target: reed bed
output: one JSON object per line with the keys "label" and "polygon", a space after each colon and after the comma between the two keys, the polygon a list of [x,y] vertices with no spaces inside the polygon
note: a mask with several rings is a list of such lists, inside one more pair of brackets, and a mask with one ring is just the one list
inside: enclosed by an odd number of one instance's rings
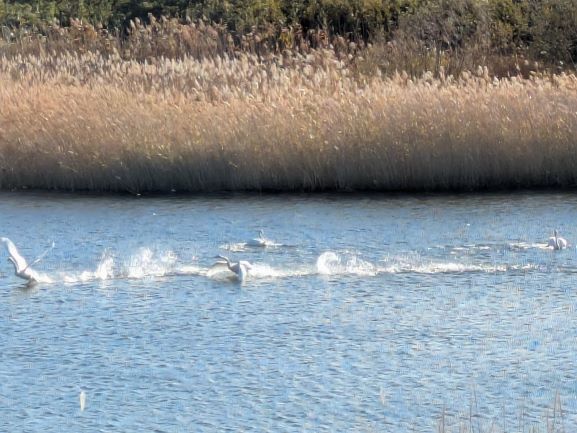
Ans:
{"label": "reed bed", "polygon": [[400,191],[470,190],[530,187],[573,187],[577,180],[577,78],[573,75],[532,75],[531,79],[491,77],[486,68],[453,76],[425,74],[417,79],[398,73],[388,78],[377,73],[363,76],[328,49],[314,49],[304,55],[297,52],[261,55],[244,53],[199,58],[187,56],[178,59],[156,58],[145,61],[127,60],[115,51],[104,54],[100,52],[14,55],[0,59],[0,189],[36,189],[143,193],[148,192],[271,191]]}

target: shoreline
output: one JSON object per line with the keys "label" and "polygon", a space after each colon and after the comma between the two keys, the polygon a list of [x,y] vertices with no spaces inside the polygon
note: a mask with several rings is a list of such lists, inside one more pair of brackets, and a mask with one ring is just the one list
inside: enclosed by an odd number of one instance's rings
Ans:
{"label": "shoreline", "polygon": [[81,197],[104,198],[124,197],[138,199],[152,199],[173,198],[177,199],[196,198],[211,199],[248,198],[261,197],[265,198],[284,197],[298,197],[326,199],[337,198],[383,198],[400,199],[410,197],[429,199],[448,197],[500,196],[504,195],[511,196],[564,194],[577,193],[577,184],[568,186],[538,186],[532,187],[490,188],[471,190],[462,189],[430,190],[321,190],[314,191],[294,190],[226,190],[204,191],[169,191],[165,192],[153,191],[145,191],[137,193],[126,191],[75,190],[30,188],[26,187],[7,189],[0,189],[0,195],[47,196],[79,198]]}

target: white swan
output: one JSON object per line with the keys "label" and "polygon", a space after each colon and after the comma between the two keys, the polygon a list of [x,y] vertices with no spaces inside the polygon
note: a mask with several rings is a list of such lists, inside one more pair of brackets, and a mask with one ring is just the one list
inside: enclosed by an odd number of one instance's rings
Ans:
{"label": "white swan", "polygon": [[245,243],[246,246],[253,247],[263,247],[261,248],[272,247],[281,246],[281,244],[276,243],[273,241],[265,237],[262,229],[257,233],[259,233],[258,237],[251,239]]}
{"label": "white swan", "polygon": [[226,264],[229,270],[233,272],[241,282],[245,281],[252,266],[248,261],[244,261],[232,262],[227,257],[220,255],[215,256],[225,262],[217,262],[216,265],[221,264]]}
{"label": "white swan", "polygon": [[558,236],[558,233],[556,229],[554,231],[554,236],[548,239],[548,246],[553,248],[555,250],[559,250],[566,249],[567,247],[567,240],[563,238]]}
{"label": "white swan", "polygon": [[33,284],[40,281],[41,277],[36,271],[31,268],[31,266],[37,263],[50,251],[54,248],[54,243],[52,243],[51,247],[48,249],[31,263],[29,265],[26,261],[20,254],[14,243],[9,238],[3,237],[0,240],[5,244],[10,257],[7,258],[14,266],[16,276],[25,280],[30,284]]}
{"label": "white swan", "polygon": [[264,237],[264,233],[263,230],[259,230],[259,236],[256,238],[251,239],[245,243],[247,246],[256,247],[266,247],[270,242]]}

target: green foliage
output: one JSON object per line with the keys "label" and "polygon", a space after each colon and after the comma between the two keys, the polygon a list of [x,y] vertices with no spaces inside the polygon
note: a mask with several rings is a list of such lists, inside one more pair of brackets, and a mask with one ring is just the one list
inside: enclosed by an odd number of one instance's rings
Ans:
{"label": "green foliage", "polygon": [[489,5],[491,36],[491,41],[494,48],[500,52],[508,53],[521,46],[527,41],[528,35],[528,22],[527,11],[524,3],[516,0],[490,0]]}
{"label": "green foliage", "polygon": [[554,60],[575,63],[577,62],[577,0],[544,0],[534,4],[534,6],[530,11],[530,18],[531,23],[530,34],[532,38],[532,50],[543,58],[549,60]]}
{"label": "green foliage", "polygon": [[411,35],[415,35],[430,47],[440,49],[456,50],[468,44],[476,42],[484,31],[485,19],[484,10],[477,0],[442,0],[440,1],[424,1],[414,9],[413,13],[407,15],[402,23],[402,29]]}
{"label": "green foliage", "polygon": [[195,18],[206,17],[212,21],[226,23],[230,29],[241,33],[248,32],[255,28],[263,29],[269,26],[280,26],[284,24],[285,18],[281,8],[280,0],[236,0],[232,1],[224,0],[210,0],[205,2],[199,2],[199,4],[189,9]]}
{"label": "green foliage", "polygon": [[373,0],[321,0],[317,2],[311,2],[303,8],[300,15],[309,26],[325,28],[336,34],[352,35],[367,38],[379,32],[387,32],[392,31],[395,12],[398,8],[395,1]]}
{"label": "green foliage", "polygon": [[459,52],[465,47],[489,47],[492,54],[529,56],[550,63],[562,62],[573,64],[577,62],[577,0],[308,0],[41,0],[0,0],[0,24],[9,28],[28,27],[40,28],[54,22],[65,26],[70,25],[72,18],[78,18],[95,25],[101,24],[109,29],[120,30],[128,28],[130,21],[137,18],[147,23],[150,16],[167,16],[187,20],[203,19],[224,25],[237,36],[257,31],[269,37],[278,36],[290,29],[291,34],[322,29],[330,35],[340,35],[352,41],[392,40],[402,36],[429,49]]}

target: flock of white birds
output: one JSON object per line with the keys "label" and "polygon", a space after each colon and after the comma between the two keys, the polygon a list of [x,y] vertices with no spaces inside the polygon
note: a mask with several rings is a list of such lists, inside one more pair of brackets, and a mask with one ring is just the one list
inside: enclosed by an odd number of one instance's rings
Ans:
{"label": "flock of white birds", "polygon": [[[16,246],[9,238],[3,237],[0,240],[6,247],[9,256],[8,259],[13,265],[16,276],[26,281],[28,285],[34,285],[40,281],[40,275],[31,267],[39,262],[55,247],[54,241],[50,247],[32,262],[28,263],[25,258],[21,255]],[[212,267],[225,266],[234,273],[237,279],[242,282],[246,279],[252,266],[248,261],[241,260],[237,262],[231,261],[229,258],[222,255],[217,255],[218,260]],[[264,236],[264,232],[260,229],[258,237],[248,240],[245,244],[251,247],[259,247],[263,248],[280,245],[268,239]]]}
{"label": "flock of white birds", "polygon": [[[55,246],[54,241],[49,248],[33,261],[29,264],[26,260],[19,252],[14,243],[9,238],[1,237],[0,241],[5,244],[7,251],[9,255],[8,259],[13,265],[16,276],[26,281],[28,285],[33,285],[40,281],[39,274],[31,267],[43,259]],[[222,266],[226,266],[236,277],[239,281],[243,282],[248,276],[252,267],[250,262],[242,260],[235,262],[222,255],[217,255],[218,260],[213,267]],[[266,238],[262,230],[259,230],[259,236],[246,242],[247,246],[264,248],[277,245],[272,241]],[[557,230],[554,230],[553,236],[548,239],[547,246],[555,250],[562,250],[567,248],[568,244],[567,240],[559,236]]]}

